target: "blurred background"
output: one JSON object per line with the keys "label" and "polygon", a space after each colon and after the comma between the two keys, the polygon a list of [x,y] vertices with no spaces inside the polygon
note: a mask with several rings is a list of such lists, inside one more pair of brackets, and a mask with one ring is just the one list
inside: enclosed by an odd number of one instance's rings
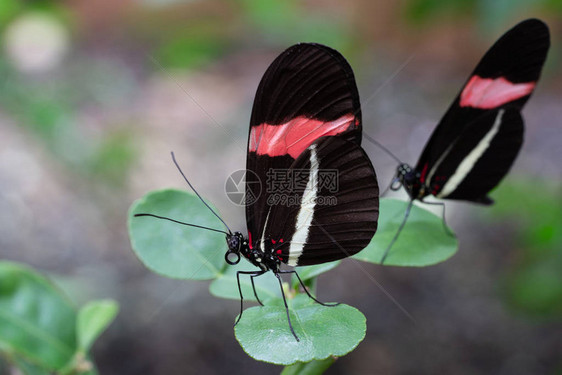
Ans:
{"label": "blurred background", "polygon": [[[482,55],[502,33],[524,18],[540,17],[551,27],[552,45],[538,89],[524,110],[527,138],[513,170],[492,195],[497,203],[489,208],[449,202],[446,217],[460,239],[460,251],[441,265],[417,269],[363,265],[417,321],[415,325],[367,278],[348,259],[338,269],[320,277],[319,299],[344,302],[360,309],[367,317],[367,337],[353,353],[336,361],[327,374],[562,374],[562,80],[561,61],[562,0],[485,1],[481,0],[324,1],[270,0],[97,0],[41,1],[1,0],[0,5],[0,258],[26,263],[51,276],[78,305],[92,298],[115,298],[122,306],[118,319],[96,344],[94,353],[101,374],[279,374],[281,367],[254,361],[244,353],[234,338],[232,325],[239,308],[238,302],[210,297],[207,282],[170,280],[149,272],[132,253],[126,231],[127,208],[147,191],[168,187],[187,188],[169,158],[172,150],[194,185],[217,206],[231,228],[245,231],[244,209],[234,206],[224,194],[225,179],[233,172],[244,168],[249,119],[254,93],[265,69],[282,50],[299,41],[321,42],[342,51],[355,71],[363,108],[364,131],[385,145],[405,161],[415,163],[430,133]],[[396,163],[367,141],[363,144],[373,161],[382,187],[389,183]]]}

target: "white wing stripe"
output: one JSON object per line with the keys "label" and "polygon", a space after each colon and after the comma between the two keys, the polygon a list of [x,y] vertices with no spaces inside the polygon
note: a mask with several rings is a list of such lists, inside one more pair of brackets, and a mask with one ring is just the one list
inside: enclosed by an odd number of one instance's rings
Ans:
{"label": "white wing stripe", "polygon": [[504,109],[500,109],[494,123],[490,130],[482,139],[478,144],[462,161],[439,193],[436,197],[441,198],[445,197],[452,193],[462,182],[470,172],[476,163],[489,147],[492,140],[499,130],[501,123],[502,117],[505,111]]}
{"label": "white wing stripe", "polygon": [[263,252],[265,248],[265,241],[266,231],[269,215],[271,212],[271,207],[270,207],[267,214],[265,221],[264,227],[260,243],[260,247]]}
{"label": "white wing stripe", "polygon": [[425,180],[425,184],[427,187],[431,187],[430,186],[431,179],[439,166],[452,149],[454,145],[454,143],[452,143],[445,151],[437,161],[433,167],[428,174]]}
{"label": "white wing stripe", "polygon": [[318,191],[318,177],[319,163],[317,157],[316,145],[310,145],[310,171],[306,187],[303,193],[303,198],[297,217],[297,221],[289,250],[288,265],[292,266],[296,266],[299,258],[307,241],[309,233],[310,226],[312,222]]}

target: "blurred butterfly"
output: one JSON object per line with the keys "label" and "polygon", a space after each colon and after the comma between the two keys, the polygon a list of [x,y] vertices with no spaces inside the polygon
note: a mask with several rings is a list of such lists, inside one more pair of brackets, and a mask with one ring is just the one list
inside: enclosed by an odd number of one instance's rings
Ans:
{"label": "blurred butterfly", "polygon": [[401,162],[390,189],[397,190],[403,186],[411,199],[401,226],[385,252],[381,261],[383,263],[406,221],[414,200],[423,201],[429,194],[441,199],[463,200],[488,205],[494,202],[487,194],[500,182],[510,169],[522,145],[524,128],[520,111],[533,92],[541,73],[550,44],[549,28],[540,20],[530,19],[521,22],[508,31],[487,51],[434,131],[426,145],[415,167]]}

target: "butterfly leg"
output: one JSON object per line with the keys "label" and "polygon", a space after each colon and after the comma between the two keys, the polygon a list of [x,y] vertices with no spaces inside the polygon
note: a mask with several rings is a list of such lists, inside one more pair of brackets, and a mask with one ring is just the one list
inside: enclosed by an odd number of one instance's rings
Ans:
{"label": "butterfly leg", "polygon": [[250,278],[254,295],[258,303],[262,306],[264,306],[264,305],[259,298],[257,294],[254,281],[254,277],[255,277],[259,276],[265,273],[267,271],[262,271],[260,272],[250,276]]}
{"label": "butterfly leg", "polygon": [[437,205],[442,206],[442,220],[443,228],[446,234],[452,237],[455,237],[455,234],[451,231],[450,231],[448,226],[446,222],[445,207],[446,209],[445,203],[441,202],[431,202],[423,201],[422,199],[422,203],[430,205]]}
{"label": "butterfly leg", "polygon": [[288,306],[283,288],[282,281],[280,276],[278,272],[275,272],[275,276],[277,277],[280,286],[284,304],[285,305],[286,313],[289,325],[290,330],[293,335],[297,341],[298,342],[300,341],[293,328],[292,325],[289,312]]}
{"label": "butterfly leg", "polygon": [[[240,300],[240,313],[235,323],[234,322],[234,326],[236,326],[240,320],[243,312],[243,296],[240,283],[240,274],[249,275],[251,275],[252,285],[253,287],[254,285],[252,277],[253,279],[253,277],[261,275],[267,271],[238,271],[236,274],[238,290],[239,290]],[[254,293],[256,293],[255,288],[254,289]],[[257,294],[256,297],[257,299]]]}
{"label": "butterfly leg", "polygon": [[341,303],[324,303],[320,301],[310,294],[310,293],[300,277],[296,271],[297,270],[288,270],[286,271],[279,271],[279,273],[284,273],[288,274],[290,273],[294,273],[299,281],[300,284],[308,296],[310,298],[320,305],[325,306],[331,307],[339,305]]}
{"label": "butterfly leg", "polygon": [[404,218],[398,230],[393,238],[391,242],[386,249],[381,260],[380,264],[383,265],[385,260],[388,255],[391,248],[398,238],[406,223],[412,207],[414,201],[415,200],[411,199],[408,205],[405,213]]}

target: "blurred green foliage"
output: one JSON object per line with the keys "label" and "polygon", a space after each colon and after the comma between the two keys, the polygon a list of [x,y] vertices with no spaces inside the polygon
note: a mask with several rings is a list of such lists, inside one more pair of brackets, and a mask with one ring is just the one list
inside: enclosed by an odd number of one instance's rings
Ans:
{"label": "blurred green foliage", "polygon": [[560,11],[562,8],[562,0],[497,0],[493,1],[483,0],[408,0],[404,7],[404,15],[407,20],[415,24],[422,25],[442,19],[450,20],[455,17],[464,17],[469,16],[477,19],[475,25],[484,30],[502,30],[508,21],[512,21],[513,16],[523,12],[533,16],[533,12],[539,12]]}
{"label": "blurred green foliage", "polygon": [[510,255],[513,261],[505,272],[503,282],[506,301],[515,310],[534,317],[562,319],[562,194],[560,194],[560,187],[546,181],[521,181],[508,184],[504,184],[493,194],[497,202],[493,212],[494,217],[504,222],[516,222],[516,234],[515,247]]}
{"label": "blurred green foliage", "polygon": [[118,186],[122,185],[126,180],[127,174],[134,161],[137,154],[137,150],[133,141],[134,135],[127,128],[106,134],[98,145],[97,149],[91,156],[88,161],[86,170],[98,179],[112,184]]}
{"label": "blurred green foliage", "polygon": [[300,1],[294,0],[281,1],[273,0],[242,0],[244,17],[259,30],[256,34],[263,41],[264,39],[285,47],[298,42],[315,42],[325,44],[342,52],[345,56],[349,55],[352,46],[357,40],[345,18],[332,13],[327,13],[318,8],[307,10]]}
{"label": "blurred green foliage", "polygon": [[[197,18],[189,16],[182,19],[163,7],[160,18],[152,19],[149,25],[142,16],[134,21],[133,30],[141,36],[154,42],[154,56],[164,67],[189,69],[198,68],[220,58],[230,51],[236,49],[237,45],[250,42],[255,46],[268,45],[283,48],[298,42],[315,42],[327,44],[343,52],[346,56],[353,51],[357,41],[357,35],[353,34],[345,17],[317,9],[311,10],[306,8],[302,2],[294,0],[281,1],[273,0],[243,0],[235,4],[223,5],[222,11],[203,9]],[[184,9],[178,6],[178,14]]]}
{"label": "blurred green foliage", "polygon": [[[39,80],[22,76],[11,67],[6,58],[0,55],[0,76],[4,83],[0,88],[0,105],[19,125],[33,134],[56,156],[80,173],[88,177],[94,178],[100,182],[120,187],[127,179],[127,173],[135,159],[137,152],[133,141],[134,136],[127,126],[116,124],[109,131],[96,133],[96,137],[92,137],[90,132],[78,118],[78,113],[85,100],[95,99],[95,93],[84,93],[100,79],[93,74],[90,79],[73,79],[73,74],[55,75]],[[96,70],[91,67],[88,72]],[[114,80],[116,86],[119,82]]]}
{"label": "blurred green foliage", "polygon": [[135,18],[132,29],[133,33],[132,37],[149,40],[153,47],[153,54],[157,64],[167,68],[184,69],[197,69],[202,68],[206,65],[221,58],[229,51],[229,47],[233,42],[231,26],[232,20],[227,19],[226,14],[208,14],[204,11],[196,12],[198,17],[192,17],[189,11],[180,9],[177,14],[189,17],[178,17],[165,12],[159,17],[151,17],[148,23],[144,17]]}
{"label": "blurred green foliage", "polygon": [[94,342],[115,318],[118,310],[118,304],[112,300],[92,301],[78,311],[62,292],[46,278],[27,266],[18,263],[2,261],[0,265],[0,369],[10,367],[19,368],[25,375],[46,374],[55,374],[68,375],[80,373],[91,375],[97,374],[88,354]]}
{"label": "blurred green foliage", "polygon": [[2,0],[0,3],[0,25],[4,25],[10,20],[17,15],[24,6],[23,2],[19,0]]}
{"label": "blurred green foliage", "polygon": [[9,25],[10,21],[23,14],[29,12],[36,12],[34,11],[44,12],[53,16],[67,24],[72,24],[72,18],[66,7],[60,4],[60,2],[52,0],[29,0],[25,1],[17,0],[2,0],[0,3],[0,30]]}
{"label": "blurred green foliage", "polygon": [[472,11],[476,1],[472,0],[410,0],[405,4],[407,4],[404,9],[404,14],[407,20],[416,23],[423,23],[442,15],[445,13],[462,14],[468,11]]}
{"label": "blurred green foliage", "polygon": [[176,68],[199,68],[210,62],[220,57],[225,49],[225,41],[219,36],[213,35],[206,38],[199,35],[191,35],[189,36],[177,36],[164,43],[157,49],[156,53],[157,61],[165,67]]}

